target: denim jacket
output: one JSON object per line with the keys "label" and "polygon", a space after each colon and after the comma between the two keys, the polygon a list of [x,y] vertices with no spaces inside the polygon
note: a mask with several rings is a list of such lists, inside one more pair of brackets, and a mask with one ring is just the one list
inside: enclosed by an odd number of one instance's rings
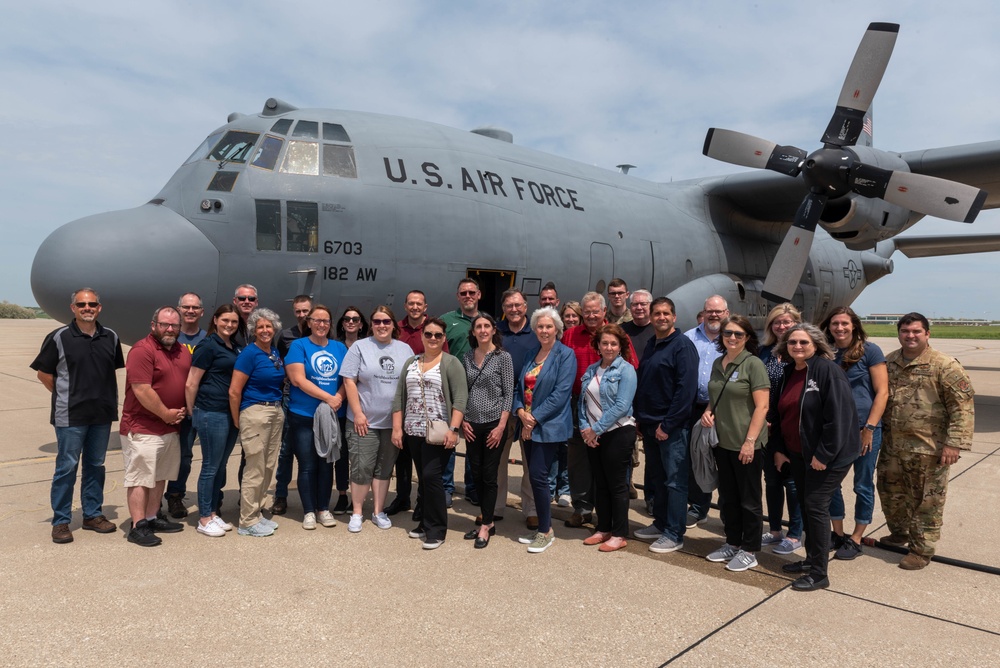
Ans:
{"label": "denim jacket", "polygon": [[596,374],[600,361],[588,367],[581,380],[581,393],[579,399],[579,427],[581,431],[590,427],[598,437],[608,430],[619,419],[632,415],[632,405],[637,385],[637,374],[632,366],[619,355],[604,372],[599,385],[599,395],[603,413],[601,419],[592,425],[588,422],[585,401],[587,387]]}
{"label": "denim jacket", "polygon": [[[576,357],[572,350],[558,341],[551,351],[537,378],[533,398],[531,413],[537,421],[537,425],[533,431],[533,441],[546,443],[563,443],[572,435],[571,392],[576,371]],[[517,410],[524,407],[525,374],[532,368],[532,360],[529,356],[519,374],[512,409],[515,415]]]}

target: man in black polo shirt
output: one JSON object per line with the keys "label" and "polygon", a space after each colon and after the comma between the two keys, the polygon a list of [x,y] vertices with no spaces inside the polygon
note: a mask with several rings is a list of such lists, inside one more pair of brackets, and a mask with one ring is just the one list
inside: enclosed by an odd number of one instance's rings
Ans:
{"label": "man in black polo shirt", "polygon": [[51,423],[56,427],[57,453],[50,495],[53,512],[52,540],[56,543],[72,543],[73,536],[69,528],[74,487],[79,463],[83,460],[81,488],[82,528],[100,533],[113,533],[116,528],[102,513],[105,476],[105,459],[112,422],[118,419],[117,408],[118,402],[116,370],[125,366],[118,334],[96,321],[101,309],[99,296],[93,289],[83,288],[73,293],[70,304],[75,320],[46,336],[37,357],[30,365],[43,385],[52,393]]}

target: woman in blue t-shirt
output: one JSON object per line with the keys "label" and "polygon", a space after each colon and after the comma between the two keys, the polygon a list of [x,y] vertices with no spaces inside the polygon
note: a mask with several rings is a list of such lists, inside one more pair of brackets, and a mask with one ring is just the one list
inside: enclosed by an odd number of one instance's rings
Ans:
{"label": "woman in blue t-shirt", "polygon": [[232,340],[240,321],[240,315],[233,304],[224,304],[215,311],[206,337],[196,348],[192,357],[192,364],[185,386],[186,403],[201,444],[202,452],[202,465],[197,485],[200,521],[197,528],[198,532],[211,537],[221,537],[234,528],[217,514],[222,501],[222,490],[226,482],[226,464],[235,446],[238,434],[229,410],[229,392],[234,366],[241,348]]}
{"label": "woman in blue t-shirt", "polygon": [[[329,424],[337,424],[336,414],[345,401],[339,373],[348,348],[342,343],[328,338],[331,327],[331,312],[323,305],[314,305],[307,317],[311,335],[293,341],[285,358],[286,372],[291,384],[288,415],[289,427],[288,433],[289,443],[298,462],[298,488],[304,512],[303,529],[315,530],[317,521],[326,527],[335,527],[336,521],[329,509],[333,486],[333,462],[340,454],[340,443],[327,444],[325,457],[318,454],[314,437],[314,418],[329,420]],[[325,405],[330,409],[323,416],[316,412]]]}
{"label": "woman in blue t-shirt", "polygon": [[281,320],[272,310],[261,307],[254,310],[247,319],[247,330],[253,334],[253,342],[245,347],[236,360],[229,392],[230,409],[234,423],[239,430],[245,461],[241,490],[239,534],[259,537],[271,535],[278,524],[260,515],[260,509],[272,478],[281,442],[284,417],[281,402],[285,375],[283,361],[274,343],[276,332],[281,330]]}
{"label": "woman in blue t-shirt", "polygon": [[873,516],[875,495],[874,474],[881,444],[881,420],[888,398],[888,375],[885,357],[878,346],[868,341],[860,319],[850,307],[836,307],[822,324],[821,328],[836,350],[836,360],[846,372],[857,409],[858,422],[861,438],[861,455],[854,461],[855,529],[849,537],[844,535],[845,504],[840,488],[836,489],[831,502],[830,511],[833,530],[833,544],[836,548],[835,559],[852,560],[862,553],[861,540]]}

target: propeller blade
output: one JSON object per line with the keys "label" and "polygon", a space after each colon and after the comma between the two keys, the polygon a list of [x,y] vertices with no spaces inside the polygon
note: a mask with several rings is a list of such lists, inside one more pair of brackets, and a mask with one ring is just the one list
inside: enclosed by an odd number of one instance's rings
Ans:
{"label": "propeller blade", "polygon": [[985,202],[987,195],[986,191],[962,183],[904,171],[892,171],[857,163],[852,170],[852,191],[864,196],[883,199],[888,202],[916,212],[948,220],[970,223],[974,221]]}
{"label": "propeller blade", "polygon": [[800,281],[808,259],[817,224],[827,201],[827,195],[817,192],[810,192],[803,201],[798,210],[794,224],[789,229],[771,265],[762,290],[762,296],[770,301],[779,302],[791,301]]}
{"label": "propeller blade", "polygon": [[842,147],[854,145],[862,131],[864,115],[869,108],[876,93],[892,53],[898,32],[899,24],[883,23],[871,23],[859,46],[842,88],[834,114],[822,139],[823,143]]}
{"label": "propeller blade", "polygon": [[742,133],[718,128],[709,128],[703,149],[703,155],[728,163],[755,168],[765,169],[796,177],[800,171],[799,165],[808,154],[803,150],[793,146],[780,146],[773,142]]}

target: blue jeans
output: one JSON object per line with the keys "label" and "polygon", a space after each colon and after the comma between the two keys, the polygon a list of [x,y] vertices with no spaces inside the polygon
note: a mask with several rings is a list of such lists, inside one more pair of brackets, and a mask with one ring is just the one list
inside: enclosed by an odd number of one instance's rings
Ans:
{"label": "blue jeans", "polygon": [[568,455],[568,445],[562,444],[558,449],[557,456],[550,469],[549,476],[549,487],[551,494],[551,498],[556,499],[563,495],[570,496],[570,489],[567,465]]}
{"label": "blue jeans", "polygon": [[323,510],[328,510],[333,486],[333,465],[319,457],[315,447],[313,429],[313,418],[301,416],[290,411],[288,415],[289,430],[288,435],[289,444],[298,464],[297,485],[304,513],[313,513]]}
{"label": "blue jeans", "polygon": [[165,495],[177,495],[184,496],[186,492],[186,483],[191,471],[193,456],[193,446],[198,430],[194,427],[192,417],[188,416],[179,424],[179,434],[181,458],[177,478],[168,482],[165,491]]}
{"label": "blue jeans", "polygon": [[[871,450],[864,455],[857,458],[853,463],[854,475],[853,488],[856,495],[855,512],[855,523],[868,525],[872,522],[874,507],[875,495],[874,474],[880,450],[882,439],[882,430],[879,426],[873,433]],[[832,520],[843,520],[845,516],[845,506],[842,492],[839,487],[834,491],[830,506],[830,515]]]}
{"label": "blue jeans", "polygon": [[655,527],[671,540],[681,543],[686,530],[686,522],[688,495],[688,480],[690,465],[689,442],[689,430],[680,428],[675,430],[666,441],[659,441],[656,437],[657,423],[640,425],[647,454],[646,465],[650,475],[651,486],[654,491],[653,511]]}
{"label": "blue jeans", "polygon": [[525,441],[521,443],[526,453],[529,463],[529,475],[533,494],[536,501],[536,509],[538,520],[538,532],[547,533],[551,528],[551,502],[545,499],[549,491],[549,483],[548,478],[552,463],[556,460],[559,443],[548,443],[533,441]]}
{"label": "blue jeans", "polygon": [[225,466],[235,446],[239,433],[233,424],[230,412],[206,411],[195,406],[192,417],[192,423],[200,438],[203,460],[197,484],[199,516],[210,517],[215,510],[221,506],[222,492],[226,479]]}
{"label": "blue jeans", "polygon": [[84,518],[89,519],[102,515],[103,491],[105,480],[105,458],[112,424],[106,424],[55,428],[57,441],[57,453],[50,495],[53,516],[52,525],[69,524],[72,516],[72,502],[76,477],[81,458],[83,462],[81,481],[81,502]]}
{"label": "blue jeans", "polygon": [[786,497],[788,509],[788,524],[787,537],[801,539],[803,528],[803,520],[797,491],[793,475],[783,477],[774,464],[773,450],[767,450],[763,462],[765,489],[764,493],[766,502],[769,531],[780,531],[782,527],[781,521]]}

